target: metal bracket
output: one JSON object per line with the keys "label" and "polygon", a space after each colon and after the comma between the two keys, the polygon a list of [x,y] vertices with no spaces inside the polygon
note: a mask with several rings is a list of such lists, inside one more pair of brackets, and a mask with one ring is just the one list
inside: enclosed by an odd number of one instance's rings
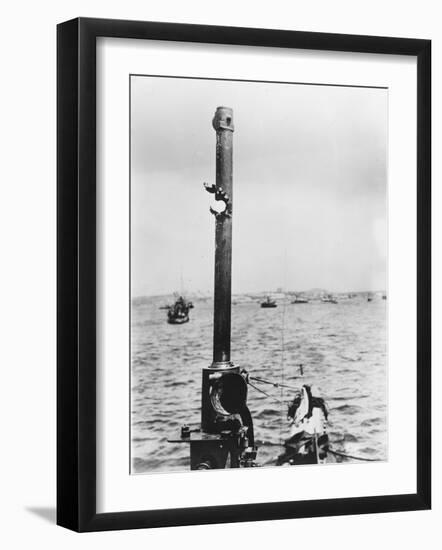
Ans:
{"label": "metal bracket", "polygon": [[220,187],[218,187],[214,184],[209,184],[204,182],[204,187],[206,191],[210,193],[215,195],[215,200],[224,202],[226,208],[221,212],[217,212],[211,207],[209,208],[210,212],[214,215],[216,219],[222,219],[231,217],[231,213],[230,198],[228,194]]}

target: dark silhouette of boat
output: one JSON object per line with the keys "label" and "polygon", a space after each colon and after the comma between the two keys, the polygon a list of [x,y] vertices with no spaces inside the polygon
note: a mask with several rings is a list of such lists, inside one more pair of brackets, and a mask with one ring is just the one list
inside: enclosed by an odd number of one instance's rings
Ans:
{"label": "dark silhouette of boat", "polygon": [[261,303],[261,308],[276,308],[277,306],[276,301],[271,299],[268,295],[265,301]]}
{"label": "dark silhouette of boat", "polygon": [[387,300],[387,296],[384,294],[382,297],[383,300]]}
{"label": "dark silhouette of boat", "polygon": [[189,304],[181,295],[173,305],[168,308],[167,319],[168,324],[183,324],[189,321]]}

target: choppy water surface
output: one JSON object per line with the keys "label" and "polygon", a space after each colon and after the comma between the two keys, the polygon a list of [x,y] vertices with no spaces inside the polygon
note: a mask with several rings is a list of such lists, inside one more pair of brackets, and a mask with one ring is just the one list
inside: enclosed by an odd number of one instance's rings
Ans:
{"label": "choppy water surface", "polygon": [[[333,448],[347,453],[372,458],[387,459],[387,369],[386,346],[386,302],[379,299],[370,302],[360,299],[348,300],[335,305],[325,303],[291,304],[288,298],[274,309],[261,309],[257,302],[232,305],[232,360],[249,371],[251,375],[299,387],[299,363],[304,365],[304,383],[313,384],[325,399],[329,409],[329,434]],[[200,419],[201,368],[211,364],[213,301],[194,300],[195,308],[190,311],[191,322],[183,325],[166,324],[166,311],[158,308],[165,303],[164,298],[147,298],[133,302],[132,313],[132,472],[182,471],[189,469],[189,449],[187,444],[171,444],[166,441],[179,435],[181,426],[185,424],[197,426]],[[248,402],[254,421],[256,438],[259,444],[258,462],[264,463],[283,450],[275,445],[288,436],[288,426],[286,422],[286,407],[249,387]],[[287,402],[293,398],[291,391],[260,385],[268,393]]]}

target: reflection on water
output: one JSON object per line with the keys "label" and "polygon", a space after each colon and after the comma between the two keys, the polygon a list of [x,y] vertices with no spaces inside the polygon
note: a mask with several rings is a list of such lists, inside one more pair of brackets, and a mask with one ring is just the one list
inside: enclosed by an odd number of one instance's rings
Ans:
{"label": "reflection on water", "polygon": [[[232,360],[255,376],[299,387],[299,363],[304,365],[304,383],[312,384],[325,399],[329,409],[329,434],[332,446],[336,449],[354,455],[380,459],[387,459],[387,399],[386,302],[382,300],[367,301],[355,299],[335,304],[319,303],[293,304],[288,299],[276,309],[261,309],[257,302],[232,305]],[[198,425],[200,418],[201,368],[210,364],[212,357],[212,322],[213,302],[195,299],[190,322],[183,325],[169,325],[166,321],[166,311],[159,309],[165,298],[143,298],[132,303],[132,473],[189,470],[189,445],[168,443],[166,439],[177,437],[183,424]],[[259,443],[258,462],[263,464],[283,450],[276,445],[288,436],[285,406],[249,387],[248,404],[254,420],[256,438]],[[293,398],[291,391],[266,386],[264,391],[286,402]]]}

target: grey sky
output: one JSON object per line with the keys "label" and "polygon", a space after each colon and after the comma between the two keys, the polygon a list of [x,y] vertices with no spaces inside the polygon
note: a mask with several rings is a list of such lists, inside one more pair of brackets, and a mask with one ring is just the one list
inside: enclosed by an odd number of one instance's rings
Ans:
{"label": "grey sky", "polygon": [[132,296],[170,293],[179,290],[211,292],[213,288],[214,220],[208,210],[212,197],[203,190],[203,182],[215,182],[215,133],[210,123],[217,106],[224,105],[234,109],[234,195],[232,292],[249,292],[277,289],[298,290],[320,287],[333,291],[382,289],[386,288],[387,172],[387,124],[388,90],[306,85],[199,80],[137,76],[131,78],[131,228]]}

